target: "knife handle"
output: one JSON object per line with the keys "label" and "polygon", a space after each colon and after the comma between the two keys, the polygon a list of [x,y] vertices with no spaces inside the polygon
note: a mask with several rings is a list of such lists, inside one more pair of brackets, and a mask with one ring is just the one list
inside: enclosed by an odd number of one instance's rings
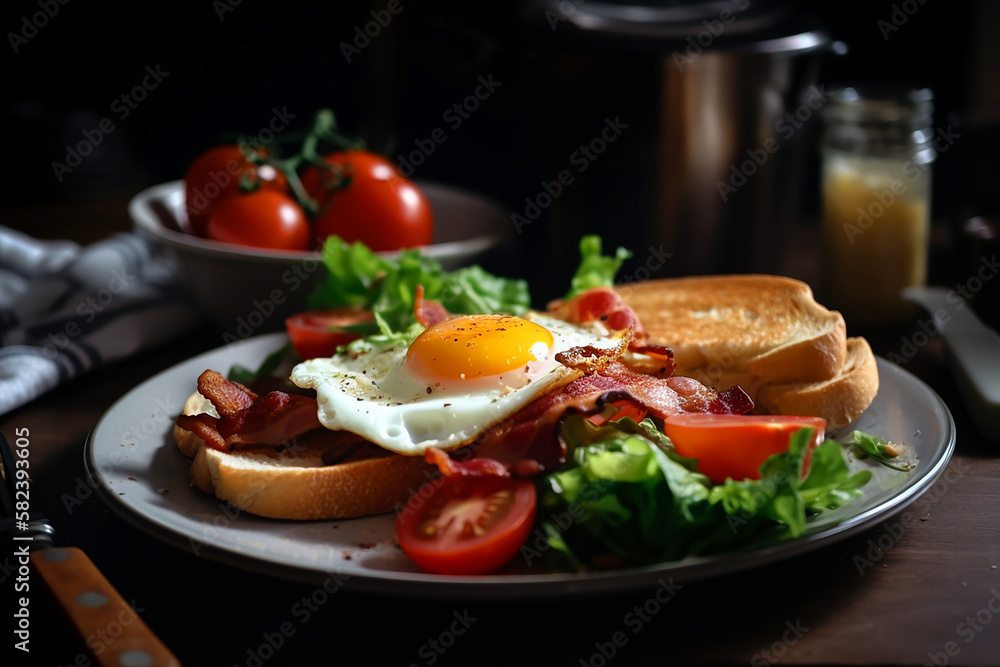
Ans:
{"label": "knife handle", "polygon": [[112,667],[142,666],[147,667],[180,667],[180,662],[149,628],[130,604],[124,600],[81,549],[70,547],[60,547],[34,551],[30,555],[31,562],[62,609],[81,640],[87,647],[97,665]]}

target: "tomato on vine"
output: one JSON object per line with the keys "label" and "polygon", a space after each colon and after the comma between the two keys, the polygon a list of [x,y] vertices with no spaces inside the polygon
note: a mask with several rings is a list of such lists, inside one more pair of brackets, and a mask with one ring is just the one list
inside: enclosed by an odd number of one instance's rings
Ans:
{"label": "tomato on vine", "polygon": [[279,191],[287,191],[287,178],[282,172],[269,165],[256,165],[241,148],[234,144],[226,144],[211,148],[201,153],[189,167],[185,175],[185,205],[190,233],[199,236],[206,236],[208,223],[213,211],[221,202],[240,191],[240,182],[245,181],[255,182],[257,187]]}
{"label": "tomato on vine", "polygon": [[[425,193],[414,183],[400,174],[392,162],[363,148],[362,143],[339,133],[331,110],[324,109],[317,113],[312,126],[304,135],[291,134],[276,138],[271,150],[243,151],[239,145],[226,144],[203,152],[188,169],[185,179],[185,201],[191,234],[232,243],[275,249],[311,249],[333,234],[350,243],[361,242],[374,251],[390,251],[427,245],[433,240],[433,213]],[[247,195],[248,191],[273,193]],[[293,214],[289,206],[297,207],[299,213]]]}
{"label": "tomato on vine", "polygon": [[308,250],[311,246],[312,236],[310,224],[304,212],[294,199],[279,191],[262,188],[249,192],[231,195],[216,206],[207,224],[207,237],[213,240],[253,247],[284,250]]}
{"label": "tomato on vine", "polygon": [[377,154],[357,149],[329,153],[322,158],[327,167],[311,166],[303,172],[302,183],[305,190],[318,204],[318,212],[314,222],[316,235],[320,240],[334,234],[349,243],[359,241],[375,251],[388,251],[431,244],[433,236],[433,212],[425,193],[410,180],[400,175],[395,165]]}

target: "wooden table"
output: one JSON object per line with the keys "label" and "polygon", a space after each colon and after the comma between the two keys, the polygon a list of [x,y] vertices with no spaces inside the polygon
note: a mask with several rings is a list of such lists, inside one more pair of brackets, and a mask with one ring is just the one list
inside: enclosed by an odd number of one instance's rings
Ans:
{"label": "wooden table", "polygon": [[[56,528],[60,544],[81,546],[179,657],[187,665],[524,665],[689,664],[712,665],[999,665],[1000,654],[1000,451],[975,431],[942,359],[939,341],[932,339],[908,364],[908,369],[938,392],[953,412],[958,431],[957,449],[949,469],[918,502],[879,526],[818,550],[749,571],[683,585],[667,604],[653,604],[655,589],[583,597],[500,601],[420,599],[342,590],[316,597],[317,588],[235,569],[160,542],[121,519],[88,486],[82,451],[89,430],[114,401],[152,374],[215,346],[216,336],[206,328],[112,367],[100,369],[0,418],[0,430],[10,438],[16,429],[30,428],[34,507],[44,512]],[[128,226],[121,200],[112,203],[7,211],[3,223],[47,237],[89,241]],[[34,664],[83,664],[83,645],[74,644],[41,598],[32,608]],[[869,338],[878,354],[885,356],[899,348],[899,331]],[[5,569],[0,580],[8,598],[13,574]],[[304,599],[317,601],[308,615],[302,613]]]}

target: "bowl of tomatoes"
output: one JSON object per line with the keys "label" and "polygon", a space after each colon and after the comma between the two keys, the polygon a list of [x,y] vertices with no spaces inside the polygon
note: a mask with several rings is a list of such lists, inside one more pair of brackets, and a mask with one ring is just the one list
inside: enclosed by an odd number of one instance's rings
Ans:
{"label": "bowl of tomatoes", "polygon": [[467,265],[502,242],[510,233],[508,214],[502,207],[478,194],[441,183],[413,181],[401,176],[395,166],[383,157],[352,146],[339,147],[304,157],[299,153],[280,159],[236,145],[224,145],[205,150],[191,165],[182,179],[153,186],[138,193],[128,204],[134,228],[163,246],[173,257],[180,274],[201,309],[228,341],[282,328],[285,317],[304,309],[315,286],[326,277],[321,247],[328,236],[335,235],[348,242],[358,241],[390,259],[406,248],[416,248],[449,269]]}

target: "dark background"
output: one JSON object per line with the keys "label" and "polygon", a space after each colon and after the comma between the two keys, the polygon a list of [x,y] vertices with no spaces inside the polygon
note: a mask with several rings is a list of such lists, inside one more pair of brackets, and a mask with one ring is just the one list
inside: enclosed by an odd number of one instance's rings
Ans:
{"label": "dark background", "polygon": [[[479,76],[490,72],[503,86],[429,156],[414,177],[443,181],[484,193],[516,213],[558,165],[544,159],[546,137],[557,122],[538,101],[538,81],[532,82],[532,56],[553,46],[527,32],[518,20],[517,3],[430,2],[401,0],[403,11],[349,63],[341,49],[385,2],[312,3],[204,2],[165,6],[20,0],[4,7],[4,145],[4,208],[125,196],[154,183],[181,178],[188,163],[209,145],[240,132],[255,133],[270,121],[276,109],[285,109],[303,124],[318,107],[333,108],[344,130],[361,135],[394,160],[442,124],[442,112],[474,91]],[[998,60],[992,38],[998,13],[989,2],[889,1],[791,2],[799,11],[816,15],[834,37],[849,46],[847,55],[825,57],[822,81],[895,79],[931,86],[936,94],[935,124],[976,137],[940,158],[935,169],[934,218],[953,228],[970,215],[993,212],[997,163],[992,130],[1000,115],[993,75]],[[104,117],[111,117],[116,127],[81,165],[58,182],[51,166]],[[123,121],[111,111],[114,100],[141,82],[149,66],[169,74]],[[816,217],[818,155],[813,153],[800,194],[802,219]],[[14,54],[11,35],[24,32],[26,17],[38,16],[44,6],[59,8]],[[588,82],[550,81],[549,92],[572,100]],[[653,93],[621,84],[620,94],[640,100]],[[907,20],[888,34],[883,25],[900,9]],[[624,173],[619,187],[629,187]]]}

